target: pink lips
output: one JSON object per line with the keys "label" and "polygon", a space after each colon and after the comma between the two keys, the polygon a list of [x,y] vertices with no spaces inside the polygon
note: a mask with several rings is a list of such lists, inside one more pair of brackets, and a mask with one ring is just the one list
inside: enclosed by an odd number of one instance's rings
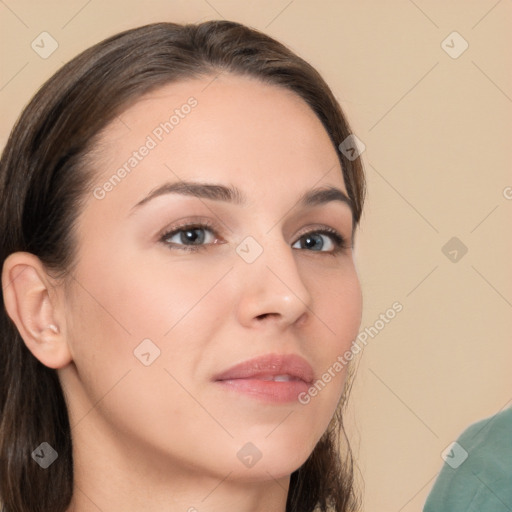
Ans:
{"label": "pink lips", "polygon": [[262,401],[283,403],[297,400],[299,393],[307,391],[314,379],[314,373],[311,365],[300,356],[292,354],[283,355],[275,354],[270,354],[246,361],[236,365],[216,376],[213,380],[228,389],[233,391],[250,395]]}

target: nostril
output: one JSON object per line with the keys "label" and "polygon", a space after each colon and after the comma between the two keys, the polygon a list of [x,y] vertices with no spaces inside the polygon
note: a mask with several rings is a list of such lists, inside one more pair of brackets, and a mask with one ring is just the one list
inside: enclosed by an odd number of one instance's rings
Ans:
{"label": "nostril", "polygon": [[270,313],[266,313],[268,314],[262,314],[257,317],[258,319],[262,320],[266,318],[267,317],[273,315]]}

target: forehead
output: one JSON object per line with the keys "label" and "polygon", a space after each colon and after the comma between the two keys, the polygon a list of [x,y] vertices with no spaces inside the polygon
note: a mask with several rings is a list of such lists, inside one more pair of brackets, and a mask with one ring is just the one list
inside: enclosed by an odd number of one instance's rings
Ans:
{"label": "forehead", "polygon": [[253,78],[221,73],[220,75],[176,82],[157,89],[139,99],[122,113],[103,131],[98,170],[100,183],[108,179],[119,169],[124,168],[122,182],[111,195],[120,196],[119,191],[134,200],[146,191],[160,184],[164,180],[188,179],[232,183],[251,193],[267,194],[271,183],[271,191],[281,190],[299,195],[307,188],[317,185],[332,185],[345,190],[341,169],[336,151],[323,125],[306,102],[294,92],[279,86],[267,84]]}

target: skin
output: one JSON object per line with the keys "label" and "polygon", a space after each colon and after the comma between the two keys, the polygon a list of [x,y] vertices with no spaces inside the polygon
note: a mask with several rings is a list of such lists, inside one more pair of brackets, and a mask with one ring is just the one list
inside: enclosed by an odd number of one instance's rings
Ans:
{"label": "skin", "polygon": [[[75,231],[79,257],[65,283],[51,278],[37,258],[24,252],[11,255],[4,266],[4,280],[14,280],[6,293],[6,306],[31,352],[49,367],[56,368],[68,402],[74,447],[75,491],[69,511],[247,511],[284,511],[290,474],[304,462],[328,426],[342,393],[347,369],[342,370],[310,403],[270,403],[221,388],[211,377],[236,364],[263,354],[299,354],[311,364],[317,379],[346,351],[357,334],[361,318],[361,292],[352,252],[352,212],[345,202],[335,201],[306,209],[295,205],[302,193],[313,188],[333,186],[347,193],[336,151],[324,128],[308,105],[293,92],[244,77],[225,74],[170,84],[138,100],[105,129],[95,161],[96,186],[102,186],[170,113],[194,95],[199,104],[119,183],[101,200],[88,193]],[[148,193],[164,183],[191,180],[237,186],[248,197],[245,206],[175,194],[162,195],[133,210]],[[160,233],[184,221],[210,220],[216,228],[216,234],[205,231],[205,248],[196,252],[185,252],[178,233],[168,244],[159,241]],[[330,236],[322,236],[323,250],[301,249],[301,235],[325,227],[333,228],[347,240],[348,247],[333,255]],[[246,263],[235,250],[248,235],[254,238],[264,251],[253,263]],[[159,348],[160,356],[146,367],[134,355],[134,350],[146,338]],[[250,469],[240,462],[236,453],[249,441],[261,451],[261,459]]]}

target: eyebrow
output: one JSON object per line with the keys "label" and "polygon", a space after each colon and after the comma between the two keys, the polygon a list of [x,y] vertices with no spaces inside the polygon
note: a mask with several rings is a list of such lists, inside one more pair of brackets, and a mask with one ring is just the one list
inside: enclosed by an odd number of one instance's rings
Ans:
{"label": "eyebrow", "polygon": [[[226,202],[238,205],[243,205],[247,203],[247,199],[244,193],[234,185],[228,186],[217,184],[189,181],[180,181],[172,183],[166,183],[150,191],[148,195],[132,207],[132,211],[160,196],[173,193],[188,196]],[[329,186],[309,190],[302,194],[296,204],[304,208],[316,206],[335,201],[341,202],[347,205],[354,214],[353,203],[346,193],[335,187]]]}

